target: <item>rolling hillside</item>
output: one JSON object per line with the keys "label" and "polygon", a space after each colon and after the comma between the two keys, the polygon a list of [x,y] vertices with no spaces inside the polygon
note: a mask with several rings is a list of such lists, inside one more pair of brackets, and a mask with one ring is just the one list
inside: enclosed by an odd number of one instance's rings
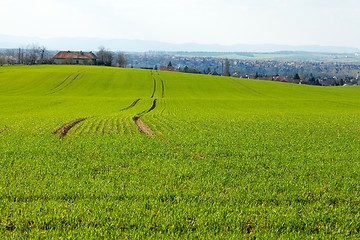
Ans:
{"label": "rolling hillside", "polygon": [[230,78],[157,71],[80,66],[12,66],[0,68],[0,236],[11,238],[61,237],[90,238],[235,238],[264,239],[326,237],[357,239],[360,233],[359,183],[360,135],[360,87],[318,87]]}

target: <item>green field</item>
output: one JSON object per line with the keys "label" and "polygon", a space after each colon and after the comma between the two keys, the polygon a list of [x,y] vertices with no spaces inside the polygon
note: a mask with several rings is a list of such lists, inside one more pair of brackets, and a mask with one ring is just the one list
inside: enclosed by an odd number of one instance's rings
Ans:
{"label": "green field", "polygon": [[[139,239],[187,239],[192,238],[209,239],[360,239],[360,87],[320,87],[168,72],[83,66],[0,66],[0,238],[22,239],[26,238]],[[133,119],[140,118],[141,132]]]}

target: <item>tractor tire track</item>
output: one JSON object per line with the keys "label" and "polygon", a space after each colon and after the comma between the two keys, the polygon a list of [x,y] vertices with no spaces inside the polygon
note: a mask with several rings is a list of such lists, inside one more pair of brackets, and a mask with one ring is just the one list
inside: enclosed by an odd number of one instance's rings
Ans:
{"label": "tractor tire track", "polygon": [[51,91],[57,89],[58,88],[68,80],[74,73],[72,73],[66,77],[62,82],[53,88],[52,87]]}
{"label": "tractor tire track", "polygon": [[144,110],[143,112],[137,114],[135,117],[141,117],[148,113],[152,111],[156,108],[157,104],[157,99],[154,99],[152,105],[148,110]]}
{"label": "tractor tire track", "polygon": [[164,98],[165,90],[164,82],[162,78],[160,78],[161,82],[162,88],[161,98]]}
{"label": "tractor tire track", "polygon": [[154,98],[155,92],[156,94],[156,87],[157,85],[155,77],[152,76],[153,80],[153,90],[152,94],[150,98]]}
{"label": "tractor tire track", "polygon": [[[69,86],[80,76],[81,72],[79,72],[72,78],[70,77],[74,75],[74,74],[69,75],[65,80],[56,87],[51,90],[54,90],[47,95],[53,94],[59,92],[63,90]],[[67,80],[71,79],[70,80],[70,81]]]}
{"label": "tractor tire track", "polygon": [[151,137],[154,136],[154,133],[148,125],[144,123],[141,119],[142,116],[149,113],[155,109],[157,105],[157,99],[154,99],[153,102],[152,106],[149,109],[142,112],[138,114],[132,118],[138,128],[138,130],[140,133],[144,133]]}
{"label": "tractor tire track", "polygon": [[64,137],[65,137],[72,128],[78,124],[84,121],[89,118],[79,118],[81,119],[77,119],[65,124],[61,127],[55,131],[54,130],[53,135],[58,135],[63,138]]}
{"label": "tractor tire track", "polygon": [[142,99],[139,99],[141,98],[137,99],[127,107],[120,110],[120,112],[125,111],[132,108],[136,106],[136,104]]}
{"label": "tractor tire track", "polygon": [[[119,119],[116,119],[114,123],[114,128],[110,127],[109,132],[116,132],[117,134],[121,134],[121,129],[125,135],[129,133],[133,136],[134,130],[132,126],[131,120],[135,123],[140,133],[144,133],[150,136],[154,136],[155,135],[151,128],[141,120],[141,117],[151,112],[156,109],[158,100],[155,96],[159,90],[161,91],[161,98],[164,98],[165,94],[165,87],[164,80],[160,77],[158,71],[156,78],[153,71],[151,71],[150,74],[153,81],[153,85],[152,92],[150,98],[152,100],[152,104],[150,108],[138,113],[133,117],[129,119],[126,118],[122,119],[122,123],[121,125]],[[139,102],[142,98],[138,98],[128,106],[119,111],[122,112],[134,108]],[[96,132],[100,130],[98,125],[98,128],[94,131]],[[105,130],[102,128],[102,132],[104,135]],[[158,87],[158,81],[162,84]],[[161,86],[161,90],[157,89],[157,88]]]}
{"label": "tractor tire track", "polygon": [[[165,93],[165,89],[164,80],[159,76],[159,72],[157,75],[158,80],[159,79],[161,83],[161,98],[164,98]],[[157,88],[156,84],[157,86],[156,82],[157,82],[155,77],[154,77],[153,73],[151,73],[154,83],[154,90],[151,98],[153,98],[156,92],[156,86]]]}
{"label": "tractor tire track", "polygon": [[241,83],[238,84],[243,87],[253,93],[259,96],[264,96],[264,94],[259,92],[256,90],[250,87],[245,84]]}
{"label": "tractor tire track", "polygon": [[156,108],[157,104],[157,99],[155,99],[154,98],[153,103],[150,109],[148,110],[147,110],[145,114],[146,114],[152,111]]}
{"label": "tractor tire track", "polygon": [[154,133],[149,126],[142,121],[140,117],[134,117],[133,120],[137,126],[140,133],[144,133],[152,137],[154,136]]}
{"label": "tractor tire track", "polygon": [[[149,113],[155,109],[156,109],[157,105],[157,99],[156,97],[153,101],[152,105],[149,109],[139,113],[133,117],[133,120],[138,128],[139,133],[144,133],[151,137],[155,136],[154,131],[146,124],[142,121],[141,117]],[[157,75],[157,77],[154,76],[154,74],[151,70],[151,75],[153,79],[154,84],[153,85],[153,91],[151,97],[151,99],[153,99],[156,93],[157,87],[157,78],[160,80],[161,84],[161,98],[164,98],[165,94],[165,86],[164,81],[160,76],[158,71],[156,71]]]}

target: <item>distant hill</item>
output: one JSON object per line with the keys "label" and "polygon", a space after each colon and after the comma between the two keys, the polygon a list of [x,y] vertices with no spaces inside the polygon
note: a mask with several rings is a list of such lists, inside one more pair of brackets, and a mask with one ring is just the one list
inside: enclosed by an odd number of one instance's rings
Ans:
{"label": "distant hill", "polygon": [[356,48],[336,46],[321,46],[315,45],[297,46],[287,45],[265,44],[243,44],[229,45],[207,44],[188,43],[178,44],[156,41],[117,39],[89,38],[46,38],[24,37],[0,35],[0,48],[12,48],[25,47],[28,45],[33,44],[43,45],[51,50],[76,50],[93,51],[97,50],[99,46],[105,46],[105,47],[115,51],[139,52],[154,51],[164,51],[215,52],[267,52],[290,51],[324,52],[333,53],[351,53],[360,52],[360,50]]}

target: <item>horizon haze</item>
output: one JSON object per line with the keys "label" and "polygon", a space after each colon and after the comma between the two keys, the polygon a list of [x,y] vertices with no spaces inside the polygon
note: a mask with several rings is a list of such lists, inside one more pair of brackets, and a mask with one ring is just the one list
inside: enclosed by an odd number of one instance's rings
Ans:
{"label": "horizon haze", "polygon": [[101,1],[89,0],[0,0],[1,7],[0,13],[5,22],[0,31],[0,44],[6,42],[5,36],[23,36],[30,39],[34,38],[52,41],[56,39],[90,39],[147,41],[183,46],[189,43],[195,43],[200,46],[269,45],[288,46],[335,46],[360,49],[360,32],[356,30],[360,19],[360,2],[355,0],[344,0],[340,2],[333,0],[250,0],[155,0],[151,1],[141,0],[105,0]]}
{"label": "horizon haze", "polygon": [[133,52],[147,52],[151,51],[166,52],[251,52],[255,53],[278,52],[304,52],[327,53],[343,53],[348,54],[360,53],[360,49],[341,46],[300,45],[296,46],[292,45],[266,44],[238,44],[230,45],[210,44],[188,43],[182,43],[176,44],[167,42],[139,40],[121,39],[89,38],[37,38],[1,35],[0,33],[0,49],[23,48],[30,48],[33,46],[43,46],[49,50],[90,51],[97,51],[101,46],[112,51]]}

